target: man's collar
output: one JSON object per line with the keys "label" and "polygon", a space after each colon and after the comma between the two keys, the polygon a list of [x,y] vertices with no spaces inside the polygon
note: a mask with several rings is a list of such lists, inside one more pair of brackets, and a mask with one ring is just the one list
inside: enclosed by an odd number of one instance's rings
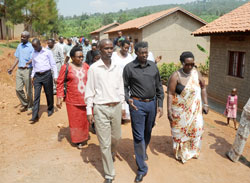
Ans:
{"label": "man's collar", "polygon": [[[98,65],[96,66],[103,67],[107,68],[107,67],[101,58],[97,61],[96,61]],[[109,68],[107,69],[112,69],[117,66],[116,65],[115,61],[111,59],[111,64]]]}
{"label": "man's collar", "polygon": [[28,42],[27,43],[23,44],[25,43],[21,43],[22,46],[27,46],[27,47],[32,43]]}
{"label": "man's collar", "polygon": [[[141,65],[137,57],[134,62],[134,67],[141,67]],[[151,65],[150,64],[148,60],[147,60],[144,66],[142,67],[146,67]]]}
{"label": "man's collar", "polygon": [[46,49],[42,47],[42,48],[39,52],[37,51],[34,52],[41,53],[43,52],[46,51]]}

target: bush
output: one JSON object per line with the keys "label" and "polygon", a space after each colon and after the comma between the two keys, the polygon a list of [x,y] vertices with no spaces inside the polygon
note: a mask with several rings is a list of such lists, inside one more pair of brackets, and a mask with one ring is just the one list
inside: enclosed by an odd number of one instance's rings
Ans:
{"label": "bush", "polygon": [[169,79],[172,74],[176,71],[181,68],[181,65],[177,65],[173,63],[164,63],[159,66],[158,67],[160,74],[162,82],[165,85],[167,85]]}
{"label": "bush", "polygon": [[201,46],[202,45],[197,44],[197,47],[199,50],[207,55],[207,60],[206,58],[205,64],[201,64],[198,66],[198,70],[200,71],[202,75],[206,75],[206,77],[209,73],[209,61],[210,59],[208,55],[208,51]]}
{"label": "bush", "polygon": [[1,42],[0,47],[5,47],[9,48],[16,49],[18,45],[20,42],[18,41],[14,41],[12,42],[6,43],[2,43]]}
{"label": "bush", "polygon": [[208,57],[205,63],[206,64],[200,64],[198,67],[198,69],[202,75],[208,76],[209,72],[209,57]]}

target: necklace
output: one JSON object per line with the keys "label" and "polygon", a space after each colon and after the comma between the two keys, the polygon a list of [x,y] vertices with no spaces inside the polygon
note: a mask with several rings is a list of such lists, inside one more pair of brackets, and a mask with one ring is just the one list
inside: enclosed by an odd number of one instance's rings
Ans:
{"label": "necklace", "polygon": [[189,77],[191,75],[191,71],[189,74],[185,73],[183,69],[181,69],[182,73],[187,77]]}

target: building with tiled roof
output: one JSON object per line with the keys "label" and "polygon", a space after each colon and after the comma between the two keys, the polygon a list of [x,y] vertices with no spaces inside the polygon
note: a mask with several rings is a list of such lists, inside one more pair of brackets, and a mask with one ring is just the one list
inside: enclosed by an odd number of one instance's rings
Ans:
{"label": "building with tiled roof", "polygon": [[179,63],[179,57],[182,52],[187,50],[191,51],[195,54],[197,63],[204,62],[206,59],[206,54],[202,53],[197,47],[197,44],[201,45],[204,48],[209,51],[209,38],[204,37],[200,38],[198,37],[194,37],[191,33],[202,26],[207,25],[205,21],[193,14],[181,8],[177,7],[166,10],[135,19],[124,23],[106,32],[112,40],[116,38],[118,30],[123,32],[123,36],[131,36],[134,42],[142,41],[147,41],[149,44],[149,50],[156,56],[162,55],[162,62],[172,62]]}
{"label": "building with tiled roof", "polygon": [[194,32],[192,33],[196,36],[213,35],[217,34],[234,33],[250,33],[250,2],[230,12],[210,23],[202,27]]}
{"label": "building with tiled roof", "polygon": [[231,93],[232,88],[237,88],[238,92],[238,102],[241,109],[250,97],[250,2],[249,2],[224,15],[212,22],[200,28],[193,32],[193,35],[198,36],[210,36],[210,61],[209,80],[208,91],[210,98],[226,103],[227,95]]}
{"label": "building with tiled roof", "polygon": [[103,33],[105,33],[105,32],[109,30],[118,26],[119,26],[119,23],[115,22],[110,24],[109,24],[102,27],[94,31],[93,31],[90,33],[92,38],[95,38],[93,37],[98,36],[100,41],[102,39],[108,38],[108,35]]}

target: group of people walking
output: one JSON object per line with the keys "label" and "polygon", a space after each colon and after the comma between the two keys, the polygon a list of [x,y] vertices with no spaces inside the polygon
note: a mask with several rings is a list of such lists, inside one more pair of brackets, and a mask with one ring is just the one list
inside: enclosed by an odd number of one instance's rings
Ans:
{"label": "group of people walking", "polygon": [[[73,47],[71,38],[66,45],[61,36],[57,45],[53,39],[48,39],[48,48],[43,48],[38,38],[33,39],[32,44],[28,42],[29,33],[25,31],[21,36],[21,43],[15,52],[16,60],[14,64],[7,72],[11,73],[17,64],[18,66],[16,81],[16,89],[17,95],[21,102],[23,111],[32,109],[31,123],[37,122],[39,118],[38,114],[39,110],[41,89],[43,85],[48,105],[48,117],[54,113],[54,93],[57,97],[56,105],[60,109],[64,100],[66,105],[72,142],[76,144],[78,148],[82,148],[85,144],[89,137],[89,124],[94,124],[100,147],[105,177],[105,183],[111,183],[115,177],[114,161],[118,144],[121,137],[121,121],[131,120],[135,155],[138,168],[135,182],[141,182],[148,171],[147,160],[147,148],[150,142],[152,130],[155,125],[156,114],[162,118],[164,94],[157,63],[162,57],[157,57],[154,61],[150,60],[147,42],[139,42],[133,45],[135,56],[130,55],[131,43],[128,39],[121,40],[117,38],[120,47],[114,53],[114,44],[109,38],[93,43],[91,47],[86,38],[83,46],[77,44]],[[183,163],[192,158],[198,158],[200,153],[202,136],[204,130],[203,113],[207,114],[209,110],[205,82],[202,76],[196,68],[194,56],[191,52],[183,52],[180,57],[182,68],[172,74],[169,80],[167,95],[167,110],[173,138],[173,148],[176,159]],[[244,117],[249,120],[249,106],[245,109]],[[34,86],[35,94],[33,106],[32,84]],[[232,150],[227,156],[233,156],[236,150]],[[243,132],[246,138],[249,133],[249,129]],[[26,89],[27,98],[23,90],[24,85]],[[239,133],[239,138],[243,135]]]}

